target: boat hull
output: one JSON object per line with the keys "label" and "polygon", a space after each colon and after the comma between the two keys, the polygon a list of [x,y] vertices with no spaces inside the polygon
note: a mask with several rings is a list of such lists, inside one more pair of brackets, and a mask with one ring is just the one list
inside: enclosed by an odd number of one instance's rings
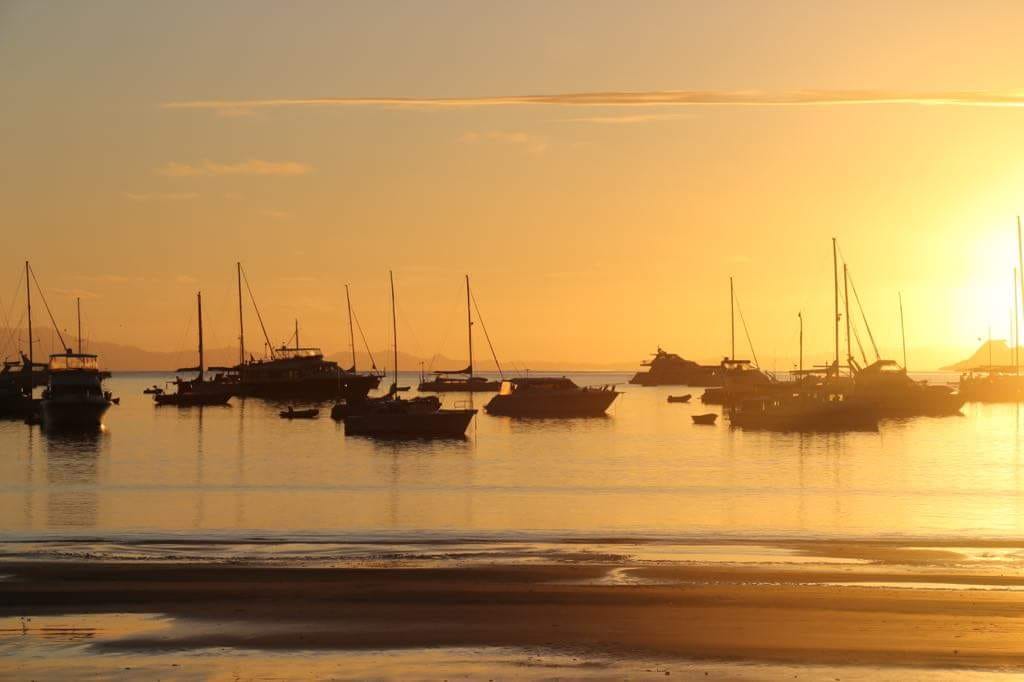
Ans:
{"label": "boat hull", "polygon": [[239,395],[270,399],[302,399],[311,401],[333,399],[358,400],[365,399],[370,391],[378,387],[380,378],[372,375],[344,375],[340,377],[332,376],[302,378],[294,381],[284,380],[250,380],[243,377],[237,389]]}
{"label": "boat hull", "polygon": [[501,382],[495,381],[476,381],[472,382],[450,381],[427,381],[419,383],[418,390],[422,392],[446,393],[451,392],[497,392],[501,386]]}
{"label": "boat hull", "polygon": [[61,400],[43,399],[40,404],[40,414],[43,425],[48,429],[97,429],[101,427],[104,415],[111,405],[110,400]]}
{"label": "boat hull", "polygon": [[617,391],[581,391],[565,394],[539,395],[535,393],[528,395],[497,395],[485,405],[485,409],[490,415],[517,417],[562,418],[603,416],[617,397]]}
{"label": "boat hull", "polygon": [[208,392],[188,393],[158,394],[154,394],[154,402],[159,406],[193,407],[226,405],[232,396],[230,391],[219,392],[207,391]]}
{"label": "boat hull", "polygon": [[399,413],[385,412],[351,415],[344,419],[346,436],[368,436],[382,438],[463,438],[470,423],[477,411],[473,409],[454,409],[429,412],[408,411]]}

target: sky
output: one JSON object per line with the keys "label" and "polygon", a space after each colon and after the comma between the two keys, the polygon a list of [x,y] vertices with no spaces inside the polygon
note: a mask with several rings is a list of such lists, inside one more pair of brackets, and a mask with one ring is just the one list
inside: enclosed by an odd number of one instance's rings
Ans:
{"label": "sky", "polygon": [[[729,276],[761,365],[782,370],[796,361],[799,313],[803,314],[807,363],[828,358],[833,345],[832,237],[836,237],[883,356],[901,355],[898,297],[902,293],[910,365],[935,367],[968,355],[985,336],[1008,337],[1017,251],[1015,215],[1024,211],[1024,52],[1018,48],[1024,5],[1013,2],[378,2],[0,2],[0,205],[4,208],[0,273],[1,326],[17,324],[24,303],[18,280],[28,258],[61,328],[74,327],[74,297],[81,296],[87,336],[166,352],[190,346],[195,291],[203,290],[208,345],[231,346],[237,340],[236,260],[243,263],[273,344],[289,339],[297,317],[304,341],[335,352],[348,347],[344,284],[375,351],[388,345],[387,271],[396,273],[401,350],[421,356],[465,354],[463,275],[468,274],[496,350],[503,358],[638,363],[659,345],[697,360],[713,360],[729,353]],[[262,334],[247,303],[247,337],[252,348]],[[741,331],[738,354],[750,355]]]}

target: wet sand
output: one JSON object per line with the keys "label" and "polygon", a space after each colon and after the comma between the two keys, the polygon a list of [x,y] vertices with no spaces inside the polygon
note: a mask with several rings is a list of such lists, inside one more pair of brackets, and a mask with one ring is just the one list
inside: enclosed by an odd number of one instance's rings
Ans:
{"label": "wet sand", "polygon": [[508,648],[627,659],[751,662],[806,665],[909,666],[932,669],[1024,670],[1024,577],[1016,571],[975,567],[952,549],[840,544],[831,548],[836,556],[873,557],[862,565],[568,563],[422,567],[311,567],[215,564],[6,561],[0,565],[0,617],[11,619],[83,614],[160,614],[170,625],[159,629],[129,627],[90,645],[94,653],[155,654],[221,648],[267,652],[401,650],[423,648]]}

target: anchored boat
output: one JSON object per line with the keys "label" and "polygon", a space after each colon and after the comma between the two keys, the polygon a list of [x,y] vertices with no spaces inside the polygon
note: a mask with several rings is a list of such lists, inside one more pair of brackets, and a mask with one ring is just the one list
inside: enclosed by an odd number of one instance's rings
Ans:
{"label": "anchored boat", "polygon": [[197,296],[198,320],[198,349],[199,363],[197,367],[177,369],[177,372],[197,372],[197,376],[191,380],[184,380],[179,377],[171,384],[174,388],[173,392],[165,392],[162,388],[148,389],[153,395],[156,405],[172,405],[180,407],[224,405],[230,400],[237,384],[228,382],[224,374],[216,374],[213,380],[206,380],[204,368],[203,320],[201,291]]}
{"label": "anchored boat", "polygon": [[524,377],[510,379],[503,382],[500,392],[485,405],[485,410],[492,415],[519,417],[587,417],[604,415],[619,394],[614,385],[580,387],[567,377]]}

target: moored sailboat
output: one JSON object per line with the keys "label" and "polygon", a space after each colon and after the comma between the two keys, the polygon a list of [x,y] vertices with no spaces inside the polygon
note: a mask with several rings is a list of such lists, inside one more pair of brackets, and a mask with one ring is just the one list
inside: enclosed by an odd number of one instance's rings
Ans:
{"label": "moored sailboat", "polygon": [[180,407],[223,405],[228,403],[234,392],[235,382],[228,382],[223,374],[216,375],[213,380],[208,380],[205,375],[205,361],[203,337],[203,320],[201,291],[197,295],[198,325],[198,349],[199,363],[197,367],[177,369],[177,372],[197,372],[197,376],[190,380],[184,380],[177,376],[173,384],[174,392],[167,392],[158,388],[152,391],[156,405],[172,405]]}
{"label": "moored sailboat", "polygon": [[439,401],[435,403],[416,399],[408,400],[402,399],[398,390],[398,361],[397,318],[393,274],[389,272],[392,309],[392,324],[394,348],[394,382],[387,396],[383,399],[370,401],[357,413],[344,417],[346,435],[357,435],[387,438],[464,438],[466,430],[477,411],[471,408],[457,409],[441,409]]}
{"label": "moored sailboat", "polygon": [[487,392],[500,390],[501,382],[474,375],[473,354],[473,324],[469,276],[465,275],[468,340],[468,353],[469,363],[467,367],[461,370],[435,371],[433,379],[429,380],[422,378],[417,390],[423,392]]}

